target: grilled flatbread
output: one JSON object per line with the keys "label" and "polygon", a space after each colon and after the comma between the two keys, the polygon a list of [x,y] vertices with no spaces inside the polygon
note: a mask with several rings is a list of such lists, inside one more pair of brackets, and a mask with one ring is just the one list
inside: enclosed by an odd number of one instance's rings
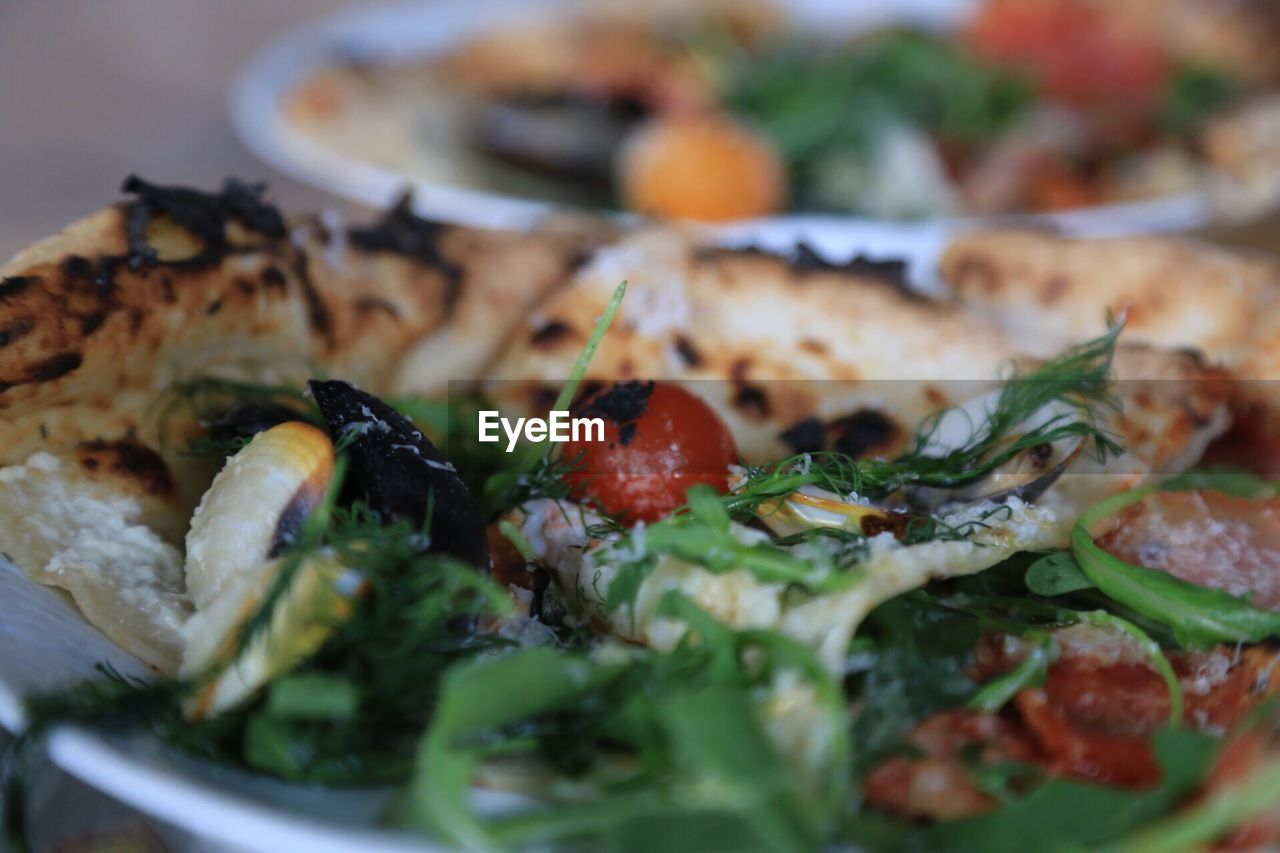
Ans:
{"label": "grilled flatbread", "polygon": [[[212,195],[129,181],[134,200],[97,213],[19,255],[0,271],[0,551],[37,580],[68,590],[91,622],[158,670],[174,670],[182,650],[179,629],[189,613],[180,552],[193,507],[214,473],[211,463],[184,454],[197,414],[173,405],[175,383],[208,376],[297,387],[314,375],[351,380],[374,392],[443,397],[451,380],[478,380],[506,408],[545,411],[617,283],[626,278],[632,288],[588,375],[595,379],[664,378],[690,382],[726,417],[748,459],[772,459],[813,441],[831,443],[853,415],[876,425],[857,452],[892,453],[925,415],[993,387],[1013,362],[1043,353],[961,304],[932,301],[905,287],[898,264],[859,260],[832,266],[803,249],[787,260],[757,251],[708,248],[676,232],[653,230],[616,239],[588,230],[518,234],[424,223],[401,205],[371,228],[346,228],[322,218],[287,222],[254,188],[232,182]],[[1113,426],[1132,449],[1121,461],[1128,482],[1193,463],[1225,422],[1225,396],[1216,371],[1189,353],[1139,348],[1118,355],[1117,375],[1150,382]],[[1214,253],[1189,250],[1203,264],[1219,263]],[[1101,310],[1088,331],[1102,331]]]}
{"label": "grilled flatbread", "polygon": [[0,526],[3,552],[36,579],[67,589],[92,623],[152,666],[171,671],[180,653],[177,631],[187,612],[179,549],[195,504],[214,473],[208,464],[182,454],[184,425],[166,399],[166,390],[185,380],[208,376],[297,387],[317,374],[347,379],[379,393],[393,388],[402,362],[413,366],[405,382],[422,393],[443,394],[450,379],[475,375],[541,292],[560,282],[582,254],[581,238],[462,230],[420,221],[400,207],[373,227],[347,229],[315,219],[289,224],[253,188],[231,182],[220,193],[208,194],[129,181],[136,200],[104,209],[25,251],[0,269]]}

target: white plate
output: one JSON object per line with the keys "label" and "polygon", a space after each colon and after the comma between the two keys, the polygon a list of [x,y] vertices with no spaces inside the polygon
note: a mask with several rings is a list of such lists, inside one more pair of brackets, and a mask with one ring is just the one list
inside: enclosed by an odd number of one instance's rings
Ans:
{"label": "white plate", "polygon": [[[108,736],[68,726],[54,731],[47,746],[50,759],[69,774],[126,804],[201,838],[253,851],[307,850],[328,853],[400,853],[441,849],[418,837],[376,827],[378,818],[392,794],[388,789],[337,789],[287,783],[194,759],[162,747],[153,738]],[[56,590],[33,583],[8,561],[0,558],[0,726],[15,732],[23,727],[22,695],[58,688],[94,674],[95,663],[107,663],[126,676],[146,676],[147,668],[85,622],[68,599]],[[476,790],[475,808],[495,812],[520,804],[514,796]]]}
{"label": "white plate", "polygon": [[[116,799],[198,836],[252,850],[387,851],[433,849],[423,841],[374,827],[389,792],[345,791],[290,784],[196,760],[160,747],[151,737],[116,738],[76,729],[61,729],[50,739],[50,757],[62,769]],[[22,727],[21,696],[62,687],[92,674],[100,661],[129,676],[145,676],[149,669],[84,621],[66,595],[35,583],[0,556],[0,726],[15,731]],[[892,257],[907,261],[909,278],[925,291],[935,286],[934,270],[947,233],[945,225],[935,224],[926,229],[902,230],[881,222],[827,229],[815,226],[808,235],[815,247],[837,261],[854,250],[878,259]],[[779,232],[740,222],[729,236],[783,252],[794,247],[794,241]],[[524,800],[497,792],[475,791],[476,807],[490,814],[519,807]]]}
{"label": "white plate", "polygon": [[[436,54],[486,28],[565,12],[583,4],[567,0],[438,0],[362,8],[323,19],[276,38],[247,64],[233,86],[230,98],[231,119],[248,147],[269,164],[294,177],[349,199],[385,207],[408,187],[413,189],[418,212],[425,217],[484,227],[526,228],[556,207],[552,203],[422,179],[339,154],[299,132],[283,119],[278,104],[285,93],[312,71],[342,57],[395,58]],[[1210,218],[1210,204],[1202,193],[1190,192],[1143,201],[1016,217],[1017,221],[1053,226],[1083,237],[1182,230],[1204,225]],[[801,29],[857,31],[896,19],[942,28],[963,19],[973,0],[777,0]],[[707,229],[730,240],[765,234],[771,240],[820,242],[829,252],[845,255],[858,247],[848,239],[868,229],[907,233],[934,232],[941,223],[871,221],[863,218],[831,215],[789,214]],[[972,224],[975,220],[952,220],[945,227]]]}

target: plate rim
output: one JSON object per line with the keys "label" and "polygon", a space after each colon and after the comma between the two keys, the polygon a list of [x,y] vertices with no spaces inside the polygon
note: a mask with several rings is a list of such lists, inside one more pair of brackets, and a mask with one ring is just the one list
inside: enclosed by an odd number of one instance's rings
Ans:
{"label": "plate rim", "polygon": [[[412,189],[415,210],[424,217],[476,227],[528,229],[552,213],[602,215],[634,222],[636,215],[598,209],[566,207],[550,201],[434,182],[353,158],[330,149],[290,126],[276,106],[280,97],[307,72],[332,60],[340,45],[364,39],[362,47],[382,45],[384,54],[415,52],[405,49],[404,27],[398,29],[394,51],[389,36],[370,35],[400,16],[419,23],[437,19],[446,26],[444,44],[473,30],[465,24],[475,10],[515,9],[526,15],[532,10],[573,8],[567,0],[489,0],[484,5],[467,0],[439,0],[425,8],[421,2],[390,2],[340,11],[287,30],[267,41],[237,72],[228,91],[227,106],[232,125],[247,148],[264,163],[301,182],[346,199],[376,207],[387,207],[407,189]],[[890,229],[905,232],[1015,225],[1053,228],[1081,237],[1121,236],[1189,230],[1211,222],[1212,203],[1206,190],[1194,189],[1159,197],[1050,212],[980,217],[942,217],[920,220],[888,220],[862,216],[797,212],[737,221],[723,225],[684,222],[714,239],[727,240],[744,230],[792,240],[806,240],[815,229],[828,233],[842,229]],[[872,0],[860,7],[874,20],[876,10],[897,15],[926,19],[928,9],[966,9],[969,0],[916,0],[904,4],[886,0]],[[781,8],[793,10],[835,0],[776,0]],[[420,38],[418,52],[430,42]]]}

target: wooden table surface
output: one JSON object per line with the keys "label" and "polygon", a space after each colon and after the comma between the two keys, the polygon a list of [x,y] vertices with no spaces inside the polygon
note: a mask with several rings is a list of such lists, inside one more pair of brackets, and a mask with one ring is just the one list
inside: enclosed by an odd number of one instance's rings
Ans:
{"label": "wooden table surface", "polygon": [[0,0],[0,258],[6,259],[21,248],[117,198],[122,181],[131,171],[155,181],[215,187],[228,175],[269,180],[273,197],[290,210],[343,205],[332,197],[289,180],[255,159],[238,140],[227,116],[227,91],[234,73],[266,39],[304,20],[353,4],[339,0]]}

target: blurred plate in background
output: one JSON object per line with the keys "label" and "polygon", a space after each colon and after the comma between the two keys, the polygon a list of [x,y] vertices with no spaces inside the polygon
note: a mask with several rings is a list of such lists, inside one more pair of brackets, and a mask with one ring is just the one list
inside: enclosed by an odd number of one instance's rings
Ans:
{"label": "blurred plate in background", "polygon": [[[342,153],[299,130],[281,112],[282,99],[303,79],[338,60],[372,63],[436,55],[458,46],[479,33],[532,21],[545,21],[584,7],[571,0],[445,0],[361,8],[318,21],[273,40],[246,66],[233,87],[229,103],[234,123],[247,145],[262,159],[285,173],[343,197],[377,206],[385,205],[411,187],[419,214],[430,218],[483,227],[525,228],[560,207],[554,202],[484,187],[455,145],[428,145],[412,174]],[[868,233],[895,243],[894,235],[936,235],[978,222],[971,218],[895,221],[826,214],[792,213],[701,228],[729,242],[760,241],[776,247],[804,240],[831,254],[848,254],[865,247]],[[968,0],[866,0],[857,4],[828,0],[788,0],[778,4],[795,30],[852,35],[893,23],[908,23],[925,29],[946,30],[960,22],[974,5]],[[1086,237],[1192,229],[1208,222],[1212,208],[1207,197],[1200,192],[1183,192],[1147,200],[1002,218],[1063,229]]]}

